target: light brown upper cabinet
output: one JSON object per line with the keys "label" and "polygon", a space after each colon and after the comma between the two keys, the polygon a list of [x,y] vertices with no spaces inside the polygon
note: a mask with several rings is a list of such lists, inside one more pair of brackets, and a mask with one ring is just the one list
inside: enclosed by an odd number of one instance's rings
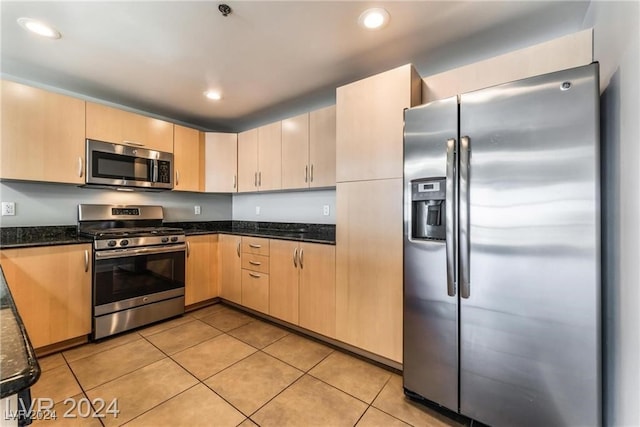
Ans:
{"label": "light brown upper cabinet", "polygon": [[403,110],[421,103],[421,87],[422,81],[412,65],[409,64],[338,88],[336,94],[337,99],[336,108],[336,178],[337,182],[395,178],[403,177]]}
{"label": "light brown upper cabinet", "polygon": [[281,122],[279,121],[258,128],[258,186],[260,191],[282,189],[282,170],[281,166],[282,158],[282,133]]}
{"label": "light brown upper cabinet", "polygon": [[238,133],[238,161],[238,192],[249,192],[258,191],[257,170],[258,172],[258,128]]}
{"label": "light brown upper cabinet", "polygon": [[308,188],[310,179],[309,152],[309,112],[289,119],[282,120],[282,189],[289,189]]}
{"label": "light brown upper cabinet", "polygon": [[182,191],[202,191],[204,178],[204,134],[198,130],[177,125],[174,125],[174,186],[173,190]]}
{"label": "light brown upper cabinet", "polygon": [[171,153],[173,152],[173,124],[162,120],[152,118],[91,102],[86,102],[86,138],[134,146]]}
{"label": "light brown upper cabinet", "polygon": [[9,287],[32,344],[35,348],[39,348],[71,339],[88,335],[91,331],[91,290],[92,266],[91,259],[92,247],[88,244],[9,249],[3,249],[0,253],[0,261]]}
{"label": "light brown upper cabinet", "polygon": [[309,187],[313,188],[324,187],[331,187],[336,185],[336,106],[334,105],[310,112],[309,120]]}
{"label": "light brown upper cabinet", "polygon": [[282,140],[281,122],[275,122],[258,128],[243,132],[238,134],[238,192],[244,192],[274,190],[282,189],[282,170],[281,166]]}
{"label": "light brown upper cabinet", "polygon": [[207,192],[230,193],[237,192],[238,186],[237,164],[238,154],[238,135],[234,133],[219,133],[209,132],[205,134],[205,186],[204,190]]}
{"label": "light brown upper cabinet", "polygon": [[85,141],[84,123],[85,119],[85,101],[49,92],[13,82],[2,80],[1,110],[0,178],[7,179],[42,181],[78,184],[84,183]]}
{"label": "light brown upper cabinet", "polygon": [[335,106],[331,106],[291,118],[282,121],[282,189],[294,189],[328,187],[335,186],[336,130]]}

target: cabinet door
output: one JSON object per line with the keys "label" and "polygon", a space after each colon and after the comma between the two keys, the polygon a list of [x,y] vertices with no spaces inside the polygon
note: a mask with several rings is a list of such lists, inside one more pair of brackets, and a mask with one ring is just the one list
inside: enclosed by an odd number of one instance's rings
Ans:
{"label": "cabinet door", "polygon": [[402,179],[338,183],[336,194],[337,223],[336,236],[336,338],[340,340],[398,362],[402,362],[402,349],[403,235],[402,208],[403,204]]}
{"label": "cabinet door", "polygon": [[242,305],[255,310],[268,314],[269,308],[269,275],[248,270],[242,269]]}
{"label": "cabinet door", "polygon": [[282,121],[282,189],[289,189],[308,188],[310,180],[309,151],[309,114],[307,113],[291,118]]}
{"label": "cabinet door", "polygon": [[31,248],[7,249],[0,251],[0,261],[8,284],[33,346],[38,348],[85,335],[91,333],[91,245],[68,245]]}
{"label": "cabinet door", "polygon": [[209,132],[205,134],[205,186],[204,190],[207,192],[232,193],[237,192],[238,135],[234,133],[217,133]]}
{"label": "cabinet door", "polygon": [[149,149],[173,153],[173,124],[165,121],[148,117],[92,102],[86,102],[86,138],[109,142],[143,147]]}
{"label": "cabinet door", "polygon": [[174,190],[181,191],[201,191],[204,157],[202,155],[204,151],[204,144],[202,138],[202,133],[197,130],[177,125],[174,126],[174,171],[175,175],[174,180]]}
{"label": "cabinet door", "polygon": [[258,190],[257,174],[258,172],[258,129],[252,129],[238,134],[238,192],[252,192]]}
{"label": "cabinet door", "polygon": [[281,240],[270,240],[270,273],[269,296],[269,315],[294,324],[298,324],[298,312],[299,308],[298,301],[299,292],[298,291],[299,271],[297,258],[299,249],[297,242]]}
{"label": "cabinet door", "polygon": [[220,295],[225,299],[240,304],[242,303],[241,282],[241,236],[225,235],[223,234],[219,236],[219,253]]}
{"label": "cabinet door", "polygon": [[258,128],[258,186],[260,191],[282,189],[282,172],[281,163],[282,159],[281,144],[281,122],[276,122]]}
{"label": "cabinet door", "polygon": [[29,180],[79,184],[84,183],[85,135],[84,129],[85,113],[85,101],[53,93],[8,81],[2,81],[1,112],[0,177],[6,179]]}
{"label": "cabinet door", "polygon": [[186,238],[187,246],[186,272],[185,295],[185,304],[186,306],[216,297],[216,283],[213,279],[210,265],[212,257],[211,254],[210,235],[202,235],[200,236],[190,236]]}
{"label": "cabinet door", "polygon": [[311,188],[336,186],[336,107],[334,105],[310,113],[309,124],[309,150],[310,176],[309,183]]}
{"label": "cabinet door", "polygon": [[403,110],[420,103],[422,81],[412,66],[409,64],[338,88],[336,94],[336,130],[337,134],[336,163],[337,182],[378,179],[399,178],[403,176]]}
{"label": "cabinet door", "polygon": [[334,339],[336,331],[336,307],[335,246],[332,245],[301,243],[299,255],[300,259],[299,300],[299,326],[319,333]]}

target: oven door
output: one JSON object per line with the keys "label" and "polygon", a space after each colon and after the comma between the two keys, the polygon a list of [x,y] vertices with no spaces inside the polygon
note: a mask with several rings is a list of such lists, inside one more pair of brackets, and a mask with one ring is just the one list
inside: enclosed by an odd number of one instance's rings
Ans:
{"label": "oven door", "polygon": [[185,244],[167,246],[95,251],[93,290],[94,316],[99,316],[184,295],[185,277]]}
{"label": "oven door", "polygon": [[166,153],[140,148],[91,140],[87,140],[87,162],[86,166],[87,174],[86,184],[133,187],[142,187],[152,189],[172,189],[172,161],[174,156],[170,153]]}

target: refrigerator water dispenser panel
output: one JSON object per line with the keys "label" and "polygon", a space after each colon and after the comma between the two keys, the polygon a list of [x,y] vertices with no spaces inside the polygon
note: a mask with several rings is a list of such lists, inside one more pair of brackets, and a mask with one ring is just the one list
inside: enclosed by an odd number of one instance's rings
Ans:
{"label": "refrigerator water dispenser panel", "polygon": [[412,239],[445,240],[445,190],[446,178],[424,178],[411,181],[412,197]]}

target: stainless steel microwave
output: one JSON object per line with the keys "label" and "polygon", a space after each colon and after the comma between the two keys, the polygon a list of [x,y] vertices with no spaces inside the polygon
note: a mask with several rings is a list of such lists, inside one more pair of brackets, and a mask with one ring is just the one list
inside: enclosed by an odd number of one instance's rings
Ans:
{"label": "stainless steel microwave", "polygon": [[102,186],[132,188],[139,188],[145,190],[160,190],[173,188],[173,154],[149,149],[86,139],[86,186]]}

